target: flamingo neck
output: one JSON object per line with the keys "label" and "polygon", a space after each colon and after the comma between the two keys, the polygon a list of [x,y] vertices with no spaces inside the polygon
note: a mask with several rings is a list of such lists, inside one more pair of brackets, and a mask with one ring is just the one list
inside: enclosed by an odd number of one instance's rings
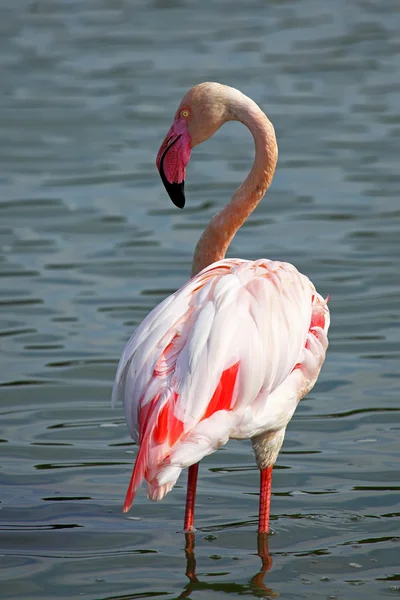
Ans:
{"label": "flamingo neck", "polygon": [[238,120],[248,127],[253,136],[255,145],[255,159],[251,170],[246,179],[236,191],[228,205],[213,217],[203,233],[196,247],[193,260],[192,271],[193,276],[209,265],[224,258],[227,250],[235,234],[260,202],[272,181],[277,161],[278,151],[274,128],[272,124],[260,108],[250,99],[242,94],[238,94],[230,103],[228,112],[230,116],[229,120]]}

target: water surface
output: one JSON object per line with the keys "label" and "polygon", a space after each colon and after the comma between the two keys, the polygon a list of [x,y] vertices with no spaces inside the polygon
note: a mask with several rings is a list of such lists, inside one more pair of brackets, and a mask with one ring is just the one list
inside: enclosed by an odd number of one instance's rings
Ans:
{"label": "water surface", "polygon": [[[0,58],[3,94],[0,100],[0,150],[3,167],[0,179],[0,329],[2,349],[0,400],[0,529],[0,572],[2,597],[12,600],[173,598],[218,599],[240,596],[362,600],[397,596],[400,589],[399,558],[398,400],[399,380],[399,177],[400,4],[396,1],[274,1],[115,0],[21,0],[0,8]],[[188,279],[194,244],[210,217],[225,203],[252,165],[252,137],[241,124],[227,124],[213,139],[193,152],[187,178],[187,209],[180,211],[171,205],[155,171],[154,158],[184,91],[203,80],[216,80],[240,88],[264,108],[276,127],[280,152],[278,170],[269,194],[233,242],[229,256],[289,260],[310,277],[323,295],[331,294],[332,321],[329,354],[318,384],[300,405],[290,425],[274,474],[270,550],[274,564],[261,585],[257,548],[258,474],[249,442],[233,442],[202,462],[198,494],[196,552],[198,582],[187,589],[185,539],[181,532],[186,478],[159,504],[150,503],[141,491],[129,516],[120,513],[136,449],[128,437],[121,408],[111,412],[109,397],[119,355],[131,332],[153,306]]]}

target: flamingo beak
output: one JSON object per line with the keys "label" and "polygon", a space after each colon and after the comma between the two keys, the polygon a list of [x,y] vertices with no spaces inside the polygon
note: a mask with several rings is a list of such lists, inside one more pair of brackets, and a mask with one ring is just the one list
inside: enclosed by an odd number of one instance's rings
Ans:
{"label": "flamingo beak", "polygon": [[184,119],[175,120],[162,144],[158,153],[156,162],[162,181],[169,196],[174,204],[179,208],[183,208],[185,204],[184,186],[186,167],[190,159],[191,149],[191,139],[187,129],[187,125]]}

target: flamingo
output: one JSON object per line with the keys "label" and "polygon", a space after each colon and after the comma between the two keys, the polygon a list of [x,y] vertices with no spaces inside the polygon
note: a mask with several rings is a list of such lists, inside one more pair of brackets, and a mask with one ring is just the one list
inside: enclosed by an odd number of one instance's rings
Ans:
{"label": "flamingo", "polygon": [[282,445],[286,428],[299,402],[314,386],[325,358],[330,317],[327,302],[316,290],[311,281],[291,264],[267,259],[249,260],[224,257],[229,245],[237,231],[256,207],[270,185],[275,171],[278,153],[274,127],[257,104],[238,90],[218,83],[206,82],[191,88],[183,98],[174,117],[173,123],[158,152],[156,163],[164,185],[173,203],[182,209],[185,203],[184,186],[185,170],[190,158],[192,148],[210,138],[226,121],[241,121],[252,133],[255,145],[255,158],[251,171],[225,207],[213,217],[200,238],[194,253],[191,279],[152,310],[135,331],[125,347],[117,369],[112,398],[113,405],[122,398],[129,433],[139,447],[123,509],[127,513],[143,479],[147,479],[147,493],[150,500],[159,501],[171,490],[184,468],[189,468],[184,527],[185,532],[194,531],[194,510],[199,461],[233,439],[251,439],[260,476],[259,516],[258,533],[268,533],[269,527],[272,470]]}

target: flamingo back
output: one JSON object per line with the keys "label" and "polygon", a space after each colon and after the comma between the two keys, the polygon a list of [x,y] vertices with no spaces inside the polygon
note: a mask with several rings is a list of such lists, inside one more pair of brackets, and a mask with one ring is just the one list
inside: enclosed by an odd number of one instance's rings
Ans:
{"label": "flamingo back", "polygon": [[113,390],[113,406],[121,397],[130,435],[140,446],[126,500],[124,510],[129,510],[136,490],[145,476],[149,484],[149,494],[152,499],[161,499],[173,486],[182,468],[196,462],[232,437],[250,437],[258,433],[249,416],[262,427],[263,407],[292,375],[308,380],[300,385],[297,379],[294,385],[306,392],[313,385],[325,356],[329,323],[329,313],[326,303],[316,292],[313,284],[292,265],[263,259],[252,261],[224,259],[207,267],[175,293],[167,298],[146,317],[128,342],[119,363]]}

